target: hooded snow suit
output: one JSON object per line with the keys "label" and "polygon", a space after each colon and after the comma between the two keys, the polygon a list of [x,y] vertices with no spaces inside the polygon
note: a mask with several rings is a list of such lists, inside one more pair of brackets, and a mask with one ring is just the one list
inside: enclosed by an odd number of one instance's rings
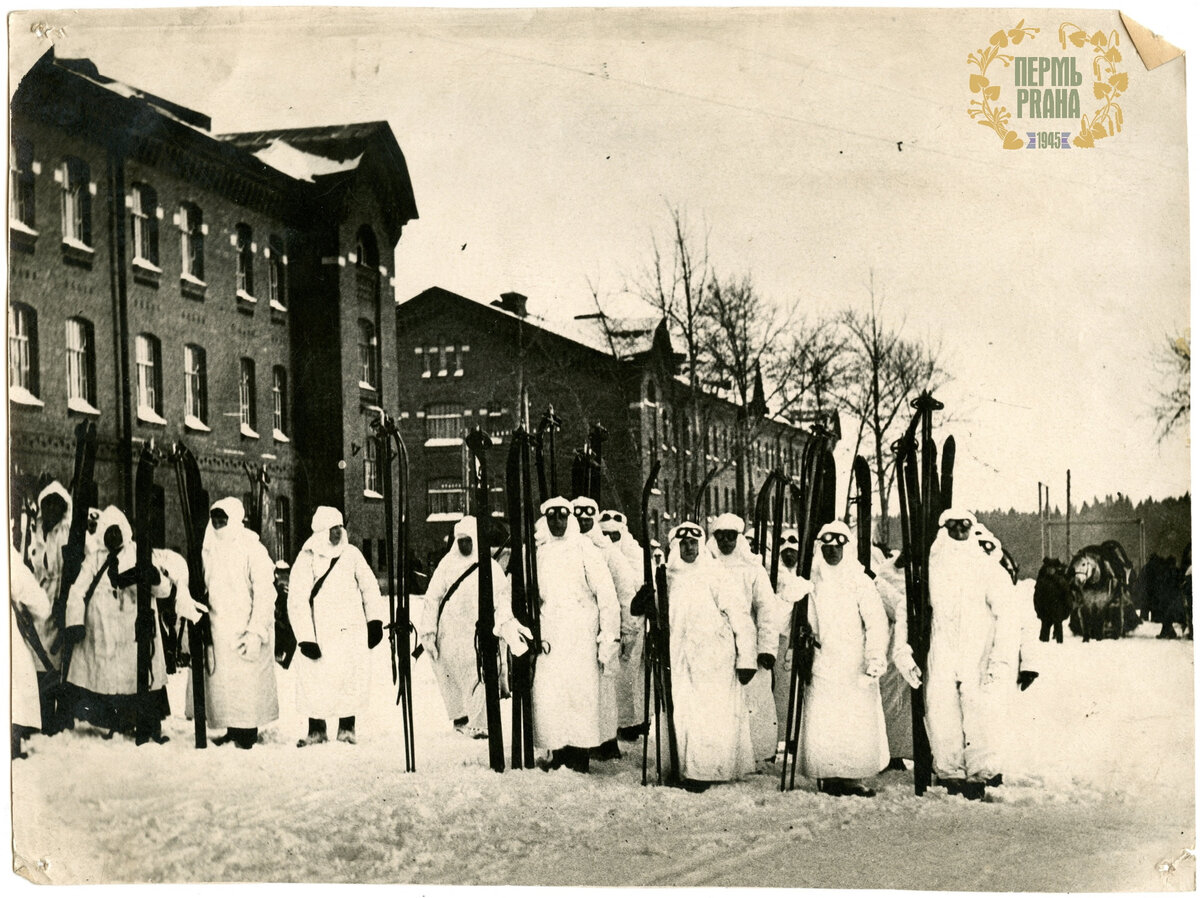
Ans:
{"label": "hooded snow suit", "polygon": [[[634,581],[633,592],[628,600],[619,595],[622,609],[622,650],[616,682],[618,726],[622,728],[640,725],[644,720],[644,648],[645,628],[644,617],[632,615],[630,607],[632,596],[642,584],[642,550],[629,531],[623,513],[607,510],[602,512],[599,528],[603,534],[617,533],[619,539],[613,544],[623,558]],[[614,585],[622,592],[614,572]],[[614,566],[610,562],[610,573]]]}
{"label": "hooded snow suit", "polygon": [[[551,751],[567,747],[586,748],[597,746],[605,739],[600,732],[599,681],[605,669],[615,670],[620,650],[621,610],[606,562],[595,545],[580,534],[574,516],[568,516],[565,536],[554,537],[543,518],[538,523],[537,565],[539,573],[541,638],[548,650],[538,658],[533,687],[534,744]],[[567,501],[554,498],[542,506],[543,514],[552,502],[570,509]]]}
{"label": "hooded snow suit", "polygon": [[[816,640],[811,679],[805,688],[798,759],[800,772],[810,778],[860,778],[874,775],[887,766],[889,756],[878,677],[886,668],[889,623],[874,584],[857,561],[845,555],[837,565],[827,563],[818,545],[814,553],[812,591],[808,604],[808,620]],[[822,533],[845,526],[837,522],[822,529]]]}
{"label": "hooded snow suit", "polygon": [[[983,782],[999,771],[996,747],[991,731],[992,690],[986,688],[996,681],[1013,682],[1017,672],[1011,665],[1017,654],[1018,628],[1014,626],[1010,580],[999,564],[984,553],[975,539],[955,540],[942,525],[929,553],[929,584],[932,619],[925,688],[926,722],[936,775],[942,779],[964,779]],[[974,527],[974,517],[951,510],[943,513],[940,525],[951,519],[969,519]]]}
{"label": "hooded snow suit", "polygon": [[675,532],[667,570],[672,698],[681,777],[690,780],[716,782],[732,780],[755,770],[756,758],[746,706],[746,692],[737,679],[736,670],[757,667],[757,637],[748,604],[737,583],[724,576],[702,546],[696,561],[689,564],[681,558]]}
{"label": "hooded snow suit", "polygon": [[[775,655],[779,647],[780,620],[785,616],[759,557],[751,552],[749,543],[741,532],[744,528],[742,520],[734,515],[723,515],[714,521],[712,529],[736,529],[739,534],[736,547],[730,555],[722,555],[714,537],[708,540],[707,550],[714,560],[714,568],[728,580],[729,586],[742,601],[755,626],[755,641],[748,656],[754,661],[746,666],[758,671],[751,682],[742,687],[746,694],[746,707],[749,718],[755,759],[761,761],[775,757],[778,737],[777,712],[772,680],[774,671],[758,670],[757,656],[764,653]],[[726,527],[721,526],[726,518],[731,519]]]}
{"label": "hooded snow suit", "polygon": [[11,668],[11,721],[13,725],[41,729],[43,725],[35,654],[22,637],[16,622],[18,608],[31,619],[35,629],[51,614],[51,604],[34,575],[25,565],[20,555],[10,546],[10,638],[12,663]]}
{"label": "hooded snow suit", "polygon": [[[467,716],[470,726],[480,733],[487,733],[484,685],[480,678],[476,647],[479,590],[477,520],[469,515],[455,524],[450,550],[437,565],[424,597],[424,608],[419,628],[421,643],[433,649],[430,653],[437,681],[448,716],[452,721]],[[491,560],[495,623],[499,626],[511,613],[508,579],[498,562]],[[461,537],[471,538],[471,551],[465,556],[456,544]]]}
{"label": "hooded snow suit", "polygon": [[318,507],[312,522],[313,531],[292,566],[288,591],[288,615],[297,643],[312,642],[318,645],[321,655],[316,661],[298,653],[294,660],[297,677],[297,706],[302,715],[311,719],[344,718],[359,715],[367,706],[370,665],[367,642],[367,621],[388,619],[388,610],[380,592],[376,575],[344,531],[338,544],[330,544],[329,529],[343,526],[341,512],[326,506]]}
{"label": "hooded snow suit", "polygon": [[[84,558],[79,575],[70,589],[65,620],[67,627],[84,625],[85,637],[72,651],[67,682],[76,688],[73,700],[77,715],[98,726],[122,728],[133,723],[134,709],[129,699],[137,699],[137,646],[135,628],[137,613],[137,584],[121,587],[114,584],[114,578],[131,574],[136,565],[137,549],[128,520],[118,508],[109,505],[100,515],[97,529],[101,536],[113,525],[120,529],[123,545],[115,556],[103,547]],[[167,675],[159,630],[154,626],[149,701],[161,721],[169,712],[166,690]]]}
{"label": "hooded snow suit", "polygon": [[[225,511],[229,522],[218,530],[209,523],[203,542],[202,557],[211,621],[212,646],[206,648],[206,723],[211,728],[254,729],[272,722],[279,716],[273,652],[275,587],[273,562],[256,534],[244,527],[244,510],[241,501],[231,497],[216,502],[211,508]],[[197,616],[182,590],[176,594],[178,616],[196,621]],[[188,717],[192,716],[191,673],[187,695]],[[252,643],[243,651],[237,647],[248,639]],[[257,651],[251,646],[256,636],[259,643]]]}

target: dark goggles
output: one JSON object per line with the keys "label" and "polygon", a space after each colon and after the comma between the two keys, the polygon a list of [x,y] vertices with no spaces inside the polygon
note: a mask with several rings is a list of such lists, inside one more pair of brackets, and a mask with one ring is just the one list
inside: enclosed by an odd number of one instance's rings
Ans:
{"label": "dark goggles", "polygon": [[591,517],[595,516],[597,512],[595,508],[587,507],[574,507],[573,512],[576,517]]}
{"label": "dark goggles", "polygon": [[571,514],[570,510],[561,506],[550,507],[545,513],[546,518],[566,518]]}
{"label": "dark goggles", "polygon": [[601,522],[615,521],[618,523],[624,522],[624,515],[618,512],[604,512],[600,517]]}
{"label": "dark goggles", "polygon": [[781,542],[781,546],[799,546],[798,536],[790,535],[783,538]]}
{"label": "dark goggles", "polygon": [[676,530],[676,538],[680,540],[685,538],[700,539],[703,537],[703,532],[699,527],[687,526],[683,526]]}
{"label": "dark goggles", "polygon": [[818,538],[823,545],[831,545],[844,546],[849,542],[848,537],[841,533],[825,533]]}
{"label": "dark goggles", "polygon": [[956,519],[951,518],[947,520],[944,526],[948,529],[952,527],[966,529],[974,526],[973,522],[969,519],[964,518]]}

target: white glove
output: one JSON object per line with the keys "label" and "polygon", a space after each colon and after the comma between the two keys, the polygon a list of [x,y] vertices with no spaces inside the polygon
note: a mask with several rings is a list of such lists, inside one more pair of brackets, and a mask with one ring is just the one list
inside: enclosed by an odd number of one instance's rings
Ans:
{"label": "white glove", "polygon": [[897,662],[897,669],[901,676],[908,684],[911,688],[916,689],[921,688],[921,671],[909,656],[908,661],[904,664]]}
{"label": "white glove", "polygon": [[235,644],[236,649],[241,657],[248,661],[253,662],[257,660],[261,652],[264,643],[262,639],[258,634],[246,631],[239,636]]}
{"label": "white glove", "polygon": [[187,594],[181,592],[176,595],[176,610],[177,616],[193,623],[197,623],[202,615],[210,610],[208,607],[196,602]]}
{"label": "white glove", "polygon": [[528,644],[533,640],[533,634],[531,630],[520,623],[514,616],[501,624],[494,629],[494,635],[501,637],[514,657],[522,657],[528,650]]}
{"label": "white glove", "polygon": [[611,672],[615,672],[617,666],[620,649],[620,641],[613,640],[606,642],[600,644],[598,650],[598,660],[602,669],[603,674],[607,675]]}
{"label": "white glove", "polygon": [[424,646],[432,661],[438,660],[438,650],[436,642],[436,633],[429,632],[420,634],[419,641]]}
{"label": "white glove", "polygon": [[812,581],[801,576],[797,575],[778,595],[778,599],[783,602],[793,604],[813,593],[813,586]]}
{"label": "white glove", "polygon": [[868,678],[877,679],[886,672],[887,666],[884,661],[877,659],[873,659],[867,662],[865,669],[865,673]]}

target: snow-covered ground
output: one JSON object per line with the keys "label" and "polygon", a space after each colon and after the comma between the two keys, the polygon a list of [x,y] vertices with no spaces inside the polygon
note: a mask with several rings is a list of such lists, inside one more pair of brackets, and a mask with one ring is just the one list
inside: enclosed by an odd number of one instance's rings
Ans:
{"label": "snow-covered ground", "polygon": [[[1147,625],[1123,641],[1034,645],[1038,682],[1014,701],[1007,782],[979,805],[934,789],[919,800],[912,795],[911,774],[885,773],[875,799],[837,799],[817,794],[810,783],[781,795],[777,770],[700,794],[640,785],[640,746],[627,745],[623,760],[592,764],[592,773],[488,770],[485,743],[458,735],[445,718],[426,658],[415,664],[417,772],[405,775],[400,723],[385,646],[376,651],[371,712],[359,720],[359,745],[332,744],[297,750],[306,723],[294,712],[292,677],[278,671],[282,718],[251,752],[225,746],[195,752],[188,720],[168,719],[169,744],[137,747],[130,741],[105,741],[86,725],[56,738],[33,737],[29,758],[12,765],[15,861],[33,879],[58,883],[101,882],[291,881],[660,886],[689,885],[1083,891],[1194,889],[1194,806],[1193,643],[1152,639],[1158,627]],[[183,676],[171,682],[172,708],[182,709]]]}

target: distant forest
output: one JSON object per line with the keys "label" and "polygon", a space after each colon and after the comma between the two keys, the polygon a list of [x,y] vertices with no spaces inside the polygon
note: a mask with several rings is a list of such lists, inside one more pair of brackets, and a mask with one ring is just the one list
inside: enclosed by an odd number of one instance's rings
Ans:
{"label": "distant forest", "polygon": [[[1113,539],[1121,543],[1137,568],[1141,567],[1139,526],[1135,523],[1102,524],[1103,521],[1145,521],[1145,558],[1155,553],[1164,557],[1174,557],[1178,563],[1191,542],[1190,493],[1180,497],[1144,500],[1135,505],[1129,498],[1121,494],[1085,502],[1073,511],[1071,518],[1070,545],[1072,554],[1085,546]],[[978,518],[993,531],[1018,562],[1021,577],[1035,577],[1042,561],[1042,543],[1037,512],[1018,512],[1010,510],[976,511]],[[1066,543],[1065,513],[1056,506],[1048,515],[1046,555],[1069,561]],[[899,534],[899,522],[893,518],[892,533]]]}

